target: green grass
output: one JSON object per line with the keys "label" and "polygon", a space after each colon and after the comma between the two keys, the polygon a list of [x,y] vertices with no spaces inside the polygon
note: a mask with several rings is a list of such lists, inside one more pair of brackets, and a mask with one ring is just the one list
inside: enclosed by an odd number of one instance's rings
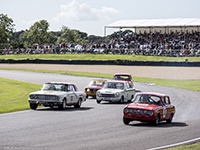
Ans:
{"label": "green grass", "polygon": [[197,144],[188,145],[184,145],[177,147],[166,149],[169,150],[200,150],[200,143],[195,143]]}
{"label": "green grass", "polygon": [[24,82],[10,79],[0,78],[0,114],[3,113],[13,112],[23,110],[30,109],[29,105],[28,100],[29,93],[40,89],[41,87],[41,85]]}
{"label": "green grass", "polygon": [[184,62],[186,58],[187,59],[191,62],[198,62],[200,61],[200,57],[175,57],[157,56],[152,56],[134,55],[122,55],[104,54],[75,54],[68,53],[64,54],[29,54],[11,55],[0,55],[0,59],[45,59],[64,60],[120,60],[141,61],[167,61]]}
{"label": "green grass", "polygon": [[[136,82],[153,83],[160,86],[164,86],[176,88],[180,88],[189,90],[198,91],[200,92],[200,80],[181,80],[159,79],[151,78],[137,77],[133,77],[133,80]],[[52,73],[61,74],[70,75],[81,76],[96,77],[103,78],[112,79],[113,75],[113,74],[94,73],[86,72],[82,72],[64,71],[56,71],[44,70],[40,70],[22,69],[10,69],[0,68],[0,70],[10,70],[27,71],[37,72],[46,73]]]}

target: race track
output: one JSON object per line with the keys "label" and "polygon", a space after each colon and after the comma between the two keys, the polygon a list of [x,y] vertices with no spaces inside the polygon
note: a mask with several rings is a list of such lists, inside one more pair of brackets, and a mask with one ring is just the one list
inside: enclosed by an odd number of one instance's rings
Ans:
{"label": "race track", "polygon": [[[97,104],[95,100],[90,98],[85,101],[80,109],[75,109],[72,107],[68,107],[64,110],[45,108],[36,109],[36,111],[30,110],[13,113],[1,114],[0,117],[0,150],[11,150],[15,149],[26,150],[40,150],[42,149],[53,150],[57,149],[62,150],[99,150],[103,149],[116,150],[130,150],[141,150],[154,148],[167,145],[181,142],[200,137],[200,130],[199,126],[200,122],[200,100],[199,102],[200,93],[187,90],[157,86],[150,84],[134,83],[137,91],[142,91],[159,92],[169,94],[172,102],[176,107],[176,113],[173,122],[170,124],[163,122],[156,126],[149,123],[133,122],[128,126],[123,124],[122,119],[122,109],[127,103],[122,104],[112,103],[106,103]],[[80,91],[94,78],[42,73],[25,72],[0,70],[0,77],[41,84],[48,81],[62,81],[75,83]]]}

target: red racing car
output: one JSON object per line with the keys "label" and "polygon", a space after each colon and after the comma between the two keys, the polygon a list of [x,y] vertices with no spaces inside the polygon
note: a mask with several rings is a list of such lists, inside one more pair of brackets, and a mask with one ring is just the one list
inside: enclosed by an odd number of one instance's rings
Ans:
{"label": "red racing car", "polygon": [[114,73],[113,80],[121,81],[125,81],[129,82],[131,87],[133,87],[133,82],[131,74],[127,73],[116,73],[115,75]]}
{"label": "red racing car", "polygon": [[127,125],[132,121],[137,121],[152,122],[156,125],[159,124],[160,121],[166,121],[167,123],[171,123],[175,113],[175,106],[171,105],[170,98],[168,95],[159,93],[140,93],[136,95],[132,103],[126,106],[125,107],[123,110],[123,115],[124,113],[123,120],[124,124]]}

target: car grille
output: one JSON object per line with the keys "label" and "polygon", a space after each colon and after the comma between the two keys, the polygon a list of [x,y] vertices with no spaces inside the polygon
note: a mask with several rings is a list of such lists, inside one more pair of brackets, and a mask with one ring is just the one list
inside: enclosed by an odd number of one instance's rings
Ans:
{"label": "car grille", "polygon": [[59,98],[57,96],[49,95],[31,95],[30,98],[33,99],[47,100],[56,100]]}
{"label": "car grille", "polygon": [[115,94],[103,94],[100,96],[105,97],[115,97]]}

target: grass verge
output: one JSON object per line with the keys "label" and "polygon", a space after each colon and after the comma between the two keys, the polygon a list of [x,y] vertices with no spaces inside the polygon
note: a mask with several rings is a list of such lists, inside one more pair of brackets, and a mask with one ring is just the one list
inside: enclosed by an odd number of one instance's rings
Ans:
{"label": "grass verge", "polygon": [[[200,92],[200,80],[181,80],[163,79],[150,78],[138,77],[133,77],[133,80],[136,82],[153,83],[160,86],[165,86],[169,87],[185,89],[189,90],[198,91]],[[45,73],[52,73],[61,74],[70,75],[81,76],[94,77],[112,79],[113,75],[113,74],[94,73],[86,72],[82,72],[64,71],[56,71],[44,70],[40,70],[22,69],[14,69],[0,68],[0,70],[9,70],[26,71],[38,72]]]}
{"label": "grass verge", "polygon": [[175,57],[157,56],[153,56],[135,55],[122,55],[116,54],[118,55],[108,54],[75,54],[68,53],[64,54],[28,54],[4,55],[0,55],[0,59],[43,59],[62,60],[121,60],[140,61],[170,61],[179,62],[183,62],[187,59],[192,62],[198,62],[200,61],[200,57]]}
{"label": "grass verge", "polygon": [[41,85],[30,83],[14,80],[10,79],[0,78],[0,114],[3,113],[13,112],[23,110],[30,109],[29,105],[28,100],[29,93],[40,89],[41,87]]}

